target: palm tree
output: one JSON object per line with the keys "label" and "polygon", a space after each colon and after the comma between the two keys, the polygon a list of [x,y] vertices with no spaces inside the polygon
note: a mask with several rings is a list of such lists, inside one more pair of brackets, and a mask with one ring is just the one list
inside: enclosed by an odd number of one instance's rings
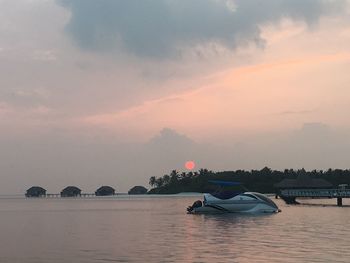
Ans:
{"label": "palm tree", "polygon": [[177,170],[172,170],[170,174],[170,180],[172,183],[177,182],[179,178],[179,174]]}
{"label": "palm tree", "polygon": [[199,172],[200,177],[201,176],[205,176],[209,174],[209,173],[213,173],[210,171],[207,170],[209,169],[200,169]]}
{"label": "palm tree", "polygon": [[153,177],[150,177],[149,181],[149,185],[152,187],[155,185],[156,181],[156,177],[155,176],[151,176]]}
{"label": "palm tree", "polygon": [[181,180],[186,178],[187,176],[186,172],[182,172],[180,175],[180,178]]}
{"label": "palm tree", "polygon": [[169,175],[165,174],[163,177],[163,181],[164,185],[165,185],[169,184],[170,180],[171,179]]}
{"label": "palm tree", "polygon": [[171,177],[175,176],[179,176],[177,175],[179,174],[177,170],[172,170],[170,174]]}
{"label": "palm tree", "polygon": [[160,177],[156,179],[155,184],[157,188],[159,188],[163,186],[164,185],[164,181],[162,177]]}
{"label": "palm tree", "polygon": [[192,178],[194,174],[193,173],[192,171],[191,171],[187,173],[187,177],[190,178]]}

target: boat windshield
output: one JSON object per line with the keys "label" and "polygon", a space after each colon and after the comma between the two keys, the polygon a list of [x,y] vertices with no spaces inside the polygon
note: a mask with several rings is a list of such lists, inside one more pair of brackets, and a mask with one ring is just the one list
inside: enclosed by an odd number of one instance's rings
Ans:
{"label": "boat windshield", "polygon": [[233,198],[233,197],[238,195],[242,193],[243,192],[239,192],[226,190],[227,191],[219,191],[213,192],[210,194],[217,198],[223,200],[225,200]]}
{"label": "boat windshield", "polygon": [[264,195],[260,193],[255,193],[253,194],[262,200],[268,203],[273,206],[273,207],[278,208],[276,204],[270,199]]}

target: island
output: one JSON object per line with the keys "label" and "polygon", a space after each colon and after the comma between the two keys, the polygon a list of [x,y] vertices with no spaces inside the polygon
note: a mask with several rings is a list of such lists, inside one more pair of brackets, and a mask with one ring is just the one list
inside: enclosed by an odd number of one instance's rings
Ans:
{"label": "island", "polygon": [[[216,172],[206,169],[201,169],[197,171],[184,172],[180,173],[176,170],[171,171],[171,172],[160,177],[151,176],[149,180],[149,184],[153,188],[147,193],[152,194],[175,194],[183,192],[200,192],[200,193],[213,191],[213,186],[208,182],[212,180],[235,181],[240,183],[249,191],[264,193],[276,193],[280,190],[278,186],[285,184],[278,184],[286,179],[290,179],[294,180],[298,178],[311,178],[328,182],[327,187],[331,186],[336,187],[342,184],[350,184],[350,170],[335,169],[306,171],[304,168],[296,170],[294,169],[286,169],[282,171],[272,169],[268,167],[265,167],[260,170],[252,170],[248,171],[244,170],[226,171]],[[288,182],[293,182],[289,180]]]}

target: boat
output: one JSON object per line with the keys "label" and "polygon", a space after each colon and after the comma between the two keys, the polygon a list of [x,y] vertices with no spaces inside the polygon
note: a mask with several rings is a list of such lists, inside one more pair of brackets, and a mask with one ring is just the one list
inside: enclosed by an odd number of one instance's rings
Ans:
{"label": "boat", "polygon": [[230,190],[225,190],[224,187],[229,187],[242,185],[238,182],[230,182],[226,181],[210,180],[209,182],[216,185],[220,186],[220,190],[210,193],[205,193],[204,196],[203,201],[199,200],[194,202],[193,205],[187,208],[187,212],[191,214],[221,213],[276,213],[281,211],[275,203],[269,198],[265,195],[260,193],[247,191],[243,192],[239,192]]}

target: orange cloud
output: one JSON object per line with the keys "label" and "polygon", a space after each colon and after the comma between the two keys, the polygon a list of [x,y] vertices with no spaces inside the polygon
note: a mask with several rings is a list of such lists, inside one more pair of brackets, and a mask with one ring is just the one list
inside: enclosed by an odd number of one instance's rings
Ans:
{"label": "orange cloud", "polygon": [[[259,106],[255,104],[266,100],[277,107],[276,111],[280,108],[286,111],[280,104],[287,97],[283,96],[286,92],[293,97],[301,97],[289,90],[288,93],[284,87],[275,87],[281,85],[281,75],[287,81],[292,75],[318,65],[350,60],[350,53],[339,53],[333,54],[305,57],[264,64],[232,69],[223,71],[204,78],[209,84],[195,87],[190,90],[164,97],[146,101],[139,105],[124,110],[111,113],[91,115],[82,119],[83,122],[90,125],[96,125],[119,126],[121,122],[139,122],[141,126],[149,123],[154,125],[163,123],[178,126],[182,124],[195,126],[202,122],[209,119],[211,124],[219,125],[222,122],[226,122],[229,116],[235,116],[236,120],[241,119],[235,124],[244,123],[246,118],[251,114],[258,115],[269,110],[258,110]],[[263,82],[257,83],[253,79],[268,81],[264,86]],[[266,109],[266,105],[259,105],[263,108]],[[273,83],[273,79],[276,79],[276,83]],[[254,109],[251,111],[247,108]],[[243,118],[239,117],[243,114]]]}

